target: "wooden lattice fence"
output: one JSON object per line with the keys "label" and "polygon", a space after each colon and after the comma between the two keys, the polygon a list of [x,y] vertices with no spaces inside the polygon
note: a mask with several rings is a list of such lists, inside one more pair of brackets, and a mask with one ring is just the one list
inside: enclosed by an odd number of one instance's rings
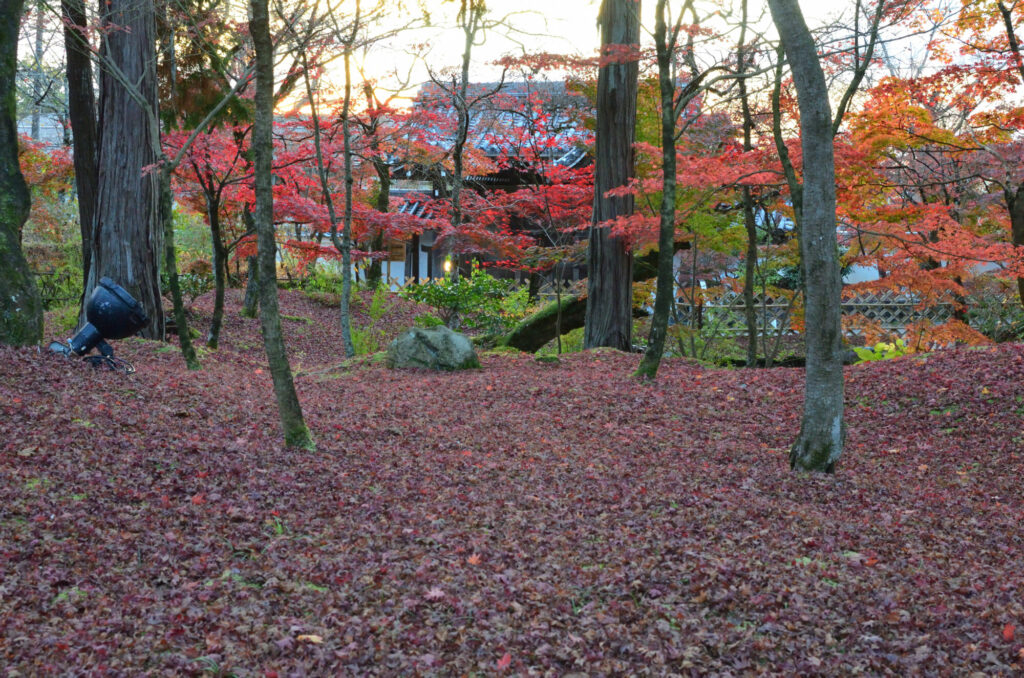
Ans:
{"label": "wooden lattice fence", "polygon": [[[948,302],[924,306],[916,295],[889,291],[863,292],[842,301],[842,312],[845,317],[861,316],[880,325],[884,330],[902,335],[908,325],[925,319],[939,325],[953,317],[954,305]],[[714,327],[715,331],[724,334],[745,334],[747,330],[745,318],[745,310],[742,293],[730,291],[706,299],[697,304],[684,300],[677,303],[675,322],[693,326]],[[786,296],[771,297],[758,294],[754,296],[758,331],[785,334],[796,333],[790,326],[792,299]]]}

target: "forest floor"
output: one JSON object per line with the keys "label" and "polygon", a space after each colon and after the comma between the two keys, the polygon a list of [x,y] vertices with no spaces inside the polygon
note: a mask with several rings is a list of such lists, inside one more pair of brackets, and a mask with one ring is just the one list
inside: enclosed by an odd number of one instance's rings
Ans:
{"label": "forest floor", "polygon": [[[713,370],[684,360],[668,360],[653,384],[631,378],[638,357],[605,350],[570,354],[556,364],[537,363],[530,355],[484,355],[482,369],[456,374],[390,370],[369,362],[343,363],[338,346],[335,311],[285,291],[281,308],[299,394],[319,449],[312,453],[283,448],[257,321],[238,317],[239,295],[231,294],[223,347],[202,355],[203,371],[188,373],[175,346],[133,339],[116,343],[115,351],[138,369],[131,377],[32,350],[0,349],[0,665],[7,675],[551,675],[698,674],[853,675],[1020,675],[1024,665],[1024,345],[961,349],[846,368],[849,445],[835,477],[790,473],[786,448],[796,434],[802,398],[802,370]],[[410,324],[414,309],[398,304],[380,326],[388,337]],[[204,331],[210,299],[199,299],[196,326]]]}

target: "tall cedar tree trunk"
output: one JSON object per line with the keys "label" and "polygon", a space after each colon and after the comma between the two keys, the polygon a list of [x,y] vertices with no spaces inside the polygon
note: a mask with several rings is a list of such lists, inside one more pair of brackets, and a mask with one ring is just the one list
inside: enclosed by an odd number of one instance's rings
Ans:
{"label": "tall cedar tree trunk", "polygon": [[273,143],[272,138],[274,95],[274,50],[269,30],[268,0],[251,0],[250,7],[251,16],[250,27],[256,59],[256,85],[254,118],[251,147],[254,154],[254,174],[256,202],[255,223],[258,236],[259,301],[262,332],[286,445],[312,451],[316,447],[304,422],[283,340],[277,295],[272,180]]}
{"label": "tall cedar tree trunk", "polygon": [[0,344],[19,346],[37,344],[42,338],[43,326],[42,307],[38,291],[22,251],[20,233],[30,211],[30,195],[19,166],[16,124],[16,95],[17,47],[23,0],[0,0],[0,94],[3,98],[3,108],[0,114]]}
{"label": "tall cedar tree trunk", "polygon": [[655,39],[661,107],[661,135],[663,178],[659,221],[658,267],[655,301],[647,348],[635,375],[653,379],[656,375],[664,350],[670,309],[674,299],[673,255],[674,251],[676,184],[676,147],[675,136],[676,126],[675,85],[672,72],[672,61],[676,40],[676,31],[669,37],[666,15],[667,0],[657,0],[654,39]]}
{"label": "tall cedar tree trunk", "polygon": [[[163,235],[158,212],[158,172],[144,170],[158,161],[153,149],[158,148],[157,130],[151,123],[146,111],[107,67],[102,69],[100,91],[98,184],[96,212],[92,236],[92,258],[86,290],[93,289],[101,277],[107,276],[125,288],[143,307],[150,321],[142,331],[142,336],[153,339],[164,339],[164,318],[160,290],[159,261],[163,246]],[[104,25],[118,27],[105,33],[103,57],[120,71],[153,113],[157,110],[155,36],[153,3],[147,0],[111,0],[102,4]]]}
{"label": "tall cedar tree trunk", "polygon": [[796,0],[769,0],[769,6],[791,69],[798,99],[803,166],[812,170],[804,172],[800,241],[805,288],[806,360],[804,411],[799,435],[790,452],[791,468],[832,474],[842,453],[845,439],[840,314],[841,283],[836,240],[836,207],[833,147],[833,123],[826,84],[813,41]]}
{"label": "tall cedar tree trunk", "polygon": [[[601,222],[633,213],[633,196],[607,197],[605,191],[626,185],[634,175],[634,150],[638,62],[632,59],[625,63],[613,60],[599,69],[597,97],[596,150],[594,207],[588,247],[588,295],[584,337],[584,348],[605,346],[627,351],[631,349],[632,259],[627,243],[623,239],[612,237],[610,227],[598,227]],[[603,0],[600,11],[602,56],[608,57],[609,47],[638,45],[640,0]]]}
{"label": "tall cedar tree trunk", "polygon": [[97,140],[96,107],[91,60],[83,31],[87,20],[83,0],[62,0],[66,57],[66,72],[68,83],[68,105],[70,124],[73,136],[73,155],[82,246],[83,290],[88,290],[88,279],[92,256],[92,231],[95,215],[95,205],[97,189]]}

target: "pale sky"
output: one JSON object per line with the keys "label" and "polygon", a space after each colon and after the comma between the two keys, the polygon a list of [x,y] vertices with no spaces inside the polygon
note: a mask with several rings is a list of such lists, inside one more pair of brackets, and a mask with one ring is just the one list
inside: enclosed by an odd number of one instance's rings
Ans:
{"label": "pale sky", "polygon": [[[518,30],[509,38],[496,30],[488,35],[484,44],[474,46],[471,78],[478,81],[493,80],[499,71],[487,64],[508,53],[521,53],[523,48],[516,41],[521,42],[530,52],[577,53],[587,56],[595,54],[601,42],[596,20],[601,0],[489,0],[488,7],[492,18],[510,17],[509,22]],[[432,28],[403,34],[392,53],[378,51],[367,70],[381,74],[397,66],[407,68],[408,58],[397,51],[404,44],[429,43],[430,51],[427,59],[434,70],[460,64],[463,47],[461,31],[453,29]],[[802,0],[801,4],[810,24],[815,25],[824,19],[854,5],[853,0]],[[427,0],[427,4],[434,16],[435,23],[453,22],[456,3]],[[647,32],[653,29],[654,0],[643,0],[642,5],[643,18],[641,40],[650,41]],[[750,16],[754,20],[762,11],[767,20],[768,14],[764,0],[751,0]],[[427,80],[426,67],[421,64],[416,68],[413,81],[419,83]],[[705,7],[730,4],[712,0],[699,3]]]}

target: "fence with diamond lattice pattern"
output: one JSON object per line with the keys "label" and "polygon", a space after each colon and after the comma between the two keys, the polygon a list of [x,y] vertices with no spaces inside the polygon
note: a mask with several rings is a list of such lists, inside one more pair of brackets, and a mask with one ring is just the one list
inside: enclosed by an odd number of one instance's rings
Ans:
{"label": "fence with diamond lattice pattern", "polygon": [[[928,320],[935,324],[945,323],[953,317],[954,304],[947,302],[922,307],[920,299],[915,295],[886,290],[879,292],[867,292],[858,294],[842,301],[842,314],[847,317],[858,315],[877,323],[885,330],[902,335],[908,325],[923,320]],[[705,327],[713,322],[718,332],[728,334],[746,334],[746,327],[742,294],[737,292],[729,291],[707,299],[697,305],[684,300],[677,304],[675,321],[692,326],[698,321]],[[758,331],[796,333],[790,327],[792,299],[784,296],[774,297],[755,294],[755,303]]]}

